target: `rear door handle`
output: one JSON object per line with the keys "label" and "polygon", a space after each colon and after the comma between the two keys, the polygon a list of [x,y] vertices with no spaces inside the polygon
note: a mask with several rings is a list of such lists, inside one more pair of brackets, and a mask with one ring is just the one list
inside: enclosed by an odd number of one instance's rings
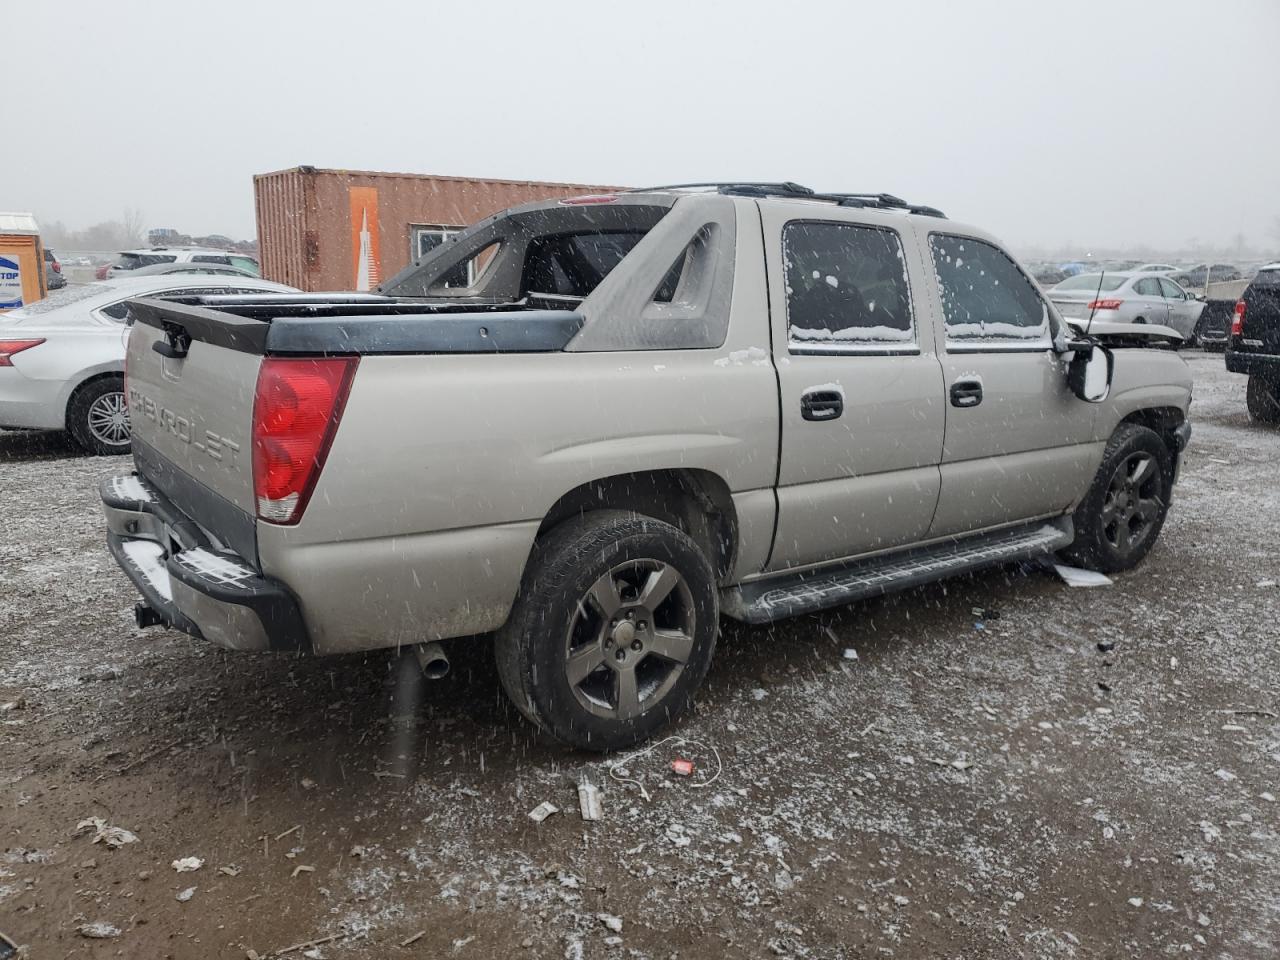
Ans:
{"label": "rear door handle", "polygon": [[803,420],[814,421],[822,421],[835,419],[841,416],[843,411],[843,397],[840,392],[829,390],[813,390],[803,394],[801,398],[801,412]]}
{"label": "rear door handle", "polygon": [[977,406],[983,400],[983,389],[980,380],[964,379],[954,382],[950,389],[950,401],[953,406],[964,408]]}

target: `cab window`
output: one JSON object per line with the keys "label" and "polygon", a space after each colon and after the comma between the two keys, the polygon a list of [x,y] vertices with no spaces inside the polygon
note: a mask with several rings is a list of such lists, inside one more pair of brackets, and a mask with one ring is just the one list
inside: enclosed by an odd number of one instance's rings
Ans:
{"label": "cab window", "polygon": [[901,242],[896,232],[883,228],[839,222],[793,221],[784,228],[782,245],[786,283],[787,315],[791,352],[821,352],[867,348],[878,351],[906,348],[915,351],[915,336],[908,280]]}
{"label": "cab window", "polygon": [[1032,282],[1003,251],[989,243],[969,237],[935,233],[930,236],[930,250],[941,297],[948,349],[1041,349],[1051,347],[1053,331],[1051,314]]}

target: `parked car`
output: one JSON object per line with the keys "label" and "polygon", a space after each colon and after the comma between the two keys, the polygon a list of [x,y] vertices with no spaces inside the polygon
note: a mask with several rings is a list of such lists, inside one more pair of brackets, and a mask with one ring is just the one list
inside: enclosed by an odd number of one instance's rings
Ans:
{"label": "parked car", "polygon": [[214,249],[193,247],[155,247],[121,252],[117,260],[99,267],[96,278],[102,280],[145,267],[170,263],[208,263],[239,267],[255,276],[260,276],[260,268],[256,259],[247,255]]}
{"label": "parked car", "polygon": [[1183,287],[1197,289],[1202,289],[1209,283],[1236,280],[1241,277],[1237,268],[1229,264],[1218,264],[1208,265],[1202,264],[1174,274],[1171,278]]}
{"label": "parked car", "polygon": [[1041,266],[1033,271],[1033,277],[1036,281],[1043,289],[1047,289],[1059,283],[1067,277],[1067,274],[1058,268],[1050,266]]}
{"label": "parked car", "polygon": [[252,278],[200,276],[122,278],[74,287],[31,305],[0,316],[0,429],[64,429],[87,451],[97,454],[116,454],[130,451],[130,425],[123,384],[126,323],[129,298],[232,293],[297,292],[293,288]]}
{"label": "parked car", "polygon": [[891,198],[812,193],[794,185],[729,184],[699,191],[673,188],[528,204],[484,220],[386,282],[382,296],[320,296],[196,305],[136,300],[127,358],[137,469],[102,484],[110,550],[142,594],[138,623],[167,625],[227,648],[331,653],[412,645],[434,675],[448,664],[441,638],[492,636],[502,685],[522,714],[564,742],[602,751],[641,741],[684,712],[708,668],[721,614],[759,624],[1015,559],[1063,551],[1076,563],[1111,572],[1137,565],[1158,537],[1187,436],[1191,376],[1162,329],[1100,323],[1089,341],[1067,327],[1024,270],[989,234]]}
{"label": "parked car", "polygon": [[1149,263],[1145,264],[1141,264],[1132,268],[1131,272],[1138,273],[1152,273],[1169,275],[1174,274],[1179,272],[1179,268],[1170,264],[1158,263]]}
{"label": "parked car", "polygon": [[1063,281],[1049,291],[1049,296],[1064,318],[1136,324],[1155,324],[1171,328],[1187,341],[1192,341],[1204,305],[1168,277],[1146,273],[1119,272],[1100,274],[1081,274]]}
{"label": "parked car", "polygon": [[229,276],[255,277],[259,275],[242,268],[227,264],[208,262],[175,262],[157,264],[138,268],[131,272],[130,276],[212,275]]}
{"label": "parked car", "polygon": [[1250,283],[1235,306],[1229,341],[1225,353],[1225,363],[1229,371],[1248,375],[1246,398],[1248,412],[1254,421],[1266,424],[1280,424],[1280,262],[1262,267]]}
{"label": "parked car", "polygon": [[1209,282],[1200,298],[1204,304],[1196,332],[1196,340],[1206,352],[1223,352],[1228,344],[1236,304],[1249,285],[1250,280],[1238,280]]}
{"label": "parked car", "polygon": [[62,265],[57,259],[53,251],[45,246],[44,255],[47,289],[52,291],[67,287],[67,280],[62,274]]}

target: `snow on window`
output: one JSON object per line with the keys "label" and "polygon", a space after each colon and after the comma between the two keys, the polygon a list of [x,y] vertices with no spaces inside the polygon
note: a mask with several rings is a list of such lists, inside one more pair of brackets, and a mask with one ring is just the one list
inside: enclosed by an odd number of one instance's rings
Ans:
{"label": "snow on window", "polygon": [[984,342],[1024,344],[1048,342],[1051,334],[1048,308],[1032,284],[1007,255],[994,246],[981,241],[940,234],[931,234],[930,246],[941,297],[948,341],[956,342]]}
{"label": "snow on window", "polygon": [[915,338],[905,260],[897,233],[887,229],[837,222],[794,221],[783,231],[783,250],[786,279],[787,313],[791,342],[801,344],[901,345],[914,342]]}

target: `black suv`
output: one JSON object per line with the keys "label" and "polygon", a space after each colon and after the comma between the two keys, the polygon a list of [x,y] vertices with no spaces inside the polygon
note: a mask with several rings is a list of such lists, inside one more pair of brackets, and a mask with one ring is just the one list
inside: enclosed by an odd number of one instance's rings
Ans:
{"label": "black suv", "polygon": [[1262,268],[1236,303],[1225,358],[1228,371],[1250,375],[1247,390],[1247,405],[1251,417],[1259,423],[1280,424],[1280,262]]}

